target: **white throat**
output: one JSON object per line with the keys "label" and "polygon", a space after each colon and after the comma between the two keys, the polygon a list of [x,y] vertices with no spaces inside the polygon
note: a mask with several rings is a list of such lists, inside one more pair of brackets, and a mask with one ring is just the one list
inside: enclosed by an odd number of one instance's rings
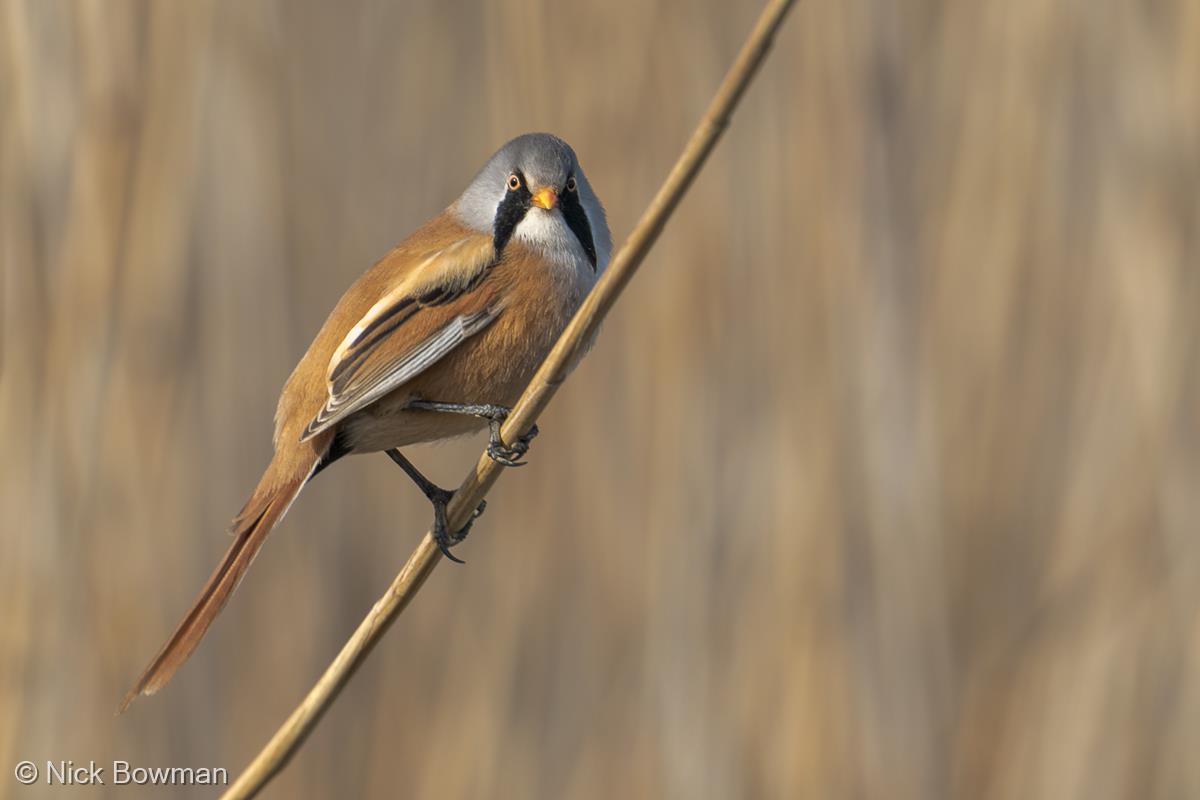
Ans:
{"label": "white throat", "polygon": [[588,289],[594,283],[599,271],[593,265],[559,211],[532,207],[513,231],[515,238],[532,247],[536,248],[567,276]]}

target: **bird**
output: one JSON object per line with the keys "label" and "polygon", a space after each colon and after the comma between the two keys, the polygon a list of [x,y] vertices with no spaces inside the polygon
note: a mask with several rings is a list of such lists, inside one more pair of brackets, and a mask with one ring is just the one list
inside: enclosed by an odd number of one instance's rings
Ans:
{"label": "bird", "polygon": [[383,452],[405,471],[434,507],[433,539],[443,554],[457,562],[450,548],[462,541],[483,504],[461,531],[447,531],[446,505],[453,493],[429,481],[399,449],[408,445],[451,438],[490,428],[488,455],[504,466],[519,466],[537,426],[510,444],[500,439],[500,424],[607,265],[612,245],[605,210],[568,143],[549,133],[527,133],[505,143],[487,161],[456,200],[388,252],[350,286],[333,309],[283,387],[275,415],[274,454],[252,494],[230,525],[234,540],[184,617],[121,702],[121,712],[138,696],[157,693],[191,655],[244,576],[264,542],[311,479],[346,455]]}

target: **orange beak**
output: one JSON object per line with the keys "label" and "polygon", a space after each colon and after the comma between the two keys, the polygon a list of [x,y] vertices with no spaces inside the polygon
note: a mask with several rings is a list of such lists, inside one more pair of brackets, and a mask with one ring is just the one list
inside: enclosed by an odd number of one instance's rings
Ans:
{"label": "orange beak", "polygon": [[533,204],[547,210],[553,209],[557,203],[557,194],[552,188],[544,188],[533,194],[532,199]]}

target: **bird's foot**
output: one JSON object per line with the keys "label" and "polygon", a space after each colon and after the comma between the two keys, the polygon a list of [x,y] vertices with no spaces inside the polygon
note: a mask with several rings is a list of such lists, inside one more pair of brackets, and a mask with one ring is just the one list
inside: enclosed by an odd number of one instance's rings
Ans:
{"label": "bird's foot", "polygon": [[462,542],[466,537],[475,519],[481,515],[486,507],[486,501],[481,501],[466,524],[458,532],[449,533],[446,512],[447,506],[454,495],[453,491],[442,489],[427,478],[396,448],[390,448],[385,453],[406,472],[433,506],[434,514],[433,537],[439,549],[448,559],[457,563],[465,563],[450,553],[450,548]]}
{"label": "bird's foot", "polygon": [[494,404],[464,404],[422,400],[412,400],[407,407],[412,409],[471,415],[488,420],[490,429],[490,438],[486,453],[492,460],[504,466],[512,467],[521,466],[528,462],[519,461],[528,451],[530,443],[539,431],[535,424],[524,434],[511,444],[506,444],[500,434],[500,426],[507,418],[511,412],[511,408]]}
{"label": "bird's foot", "polygon": [[530,444],[539,432],[537,425],[533,425],[528,431],[511,444],[506,444],[501,437],[500,428],[503,420],[489,419],[490,437],[487,452],[488,456],[495,462],[508,467],[524,466],[527,462],[518,460],[528,452]]}
{"label": "bird's foot", "polygon": [[465,525],[459,531],[450,533],[446,513],[447,506],[454,494],[453,491],[436,488],[427,495],[434,509],[433,538],[442,554],[451,561],[462,564],[466,562],[453,555],[450,549],[465,540],[476,518],[482,515],[487,505],[486,500],[482,500]]}

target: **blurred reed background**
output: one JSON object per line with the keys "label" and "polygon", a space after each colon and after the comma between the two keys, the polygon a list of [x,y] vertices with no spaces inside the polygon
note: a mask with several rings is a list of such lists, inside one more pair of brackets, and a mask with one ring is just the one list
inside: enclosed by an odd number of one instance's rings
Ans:
{"label": "blurred reed background", "polygon": [[[1009,0],[978,3],[802,0],[722,144],[584,363],[544,417],[530,466],[502,480],[458,567],[442,565],[267,797],[472,798],[1180,798],[1200,795],[1200,4],[1186,0]],[[523,130],[554,130],[575,146],[623,239],[666,172],[758,12],[758,2],[391,3],[380,0],[0,0],[0,250],[3,259],[0,499],[0,797],[60,796],[8,777],[20,758],[241,768],[301,697],[427,528],[429,506],[384,456],[351,459],[321,476],[299,501],[196,656],[162,694],[114,718],[116,702],[183,612],[227,545],[223,531],[267,463],[276,393],[337,297],[375,258],[454,198],[497,145]],[[482,438],[412,452],[439,482],[456,484],[482,447]],[[79,796],[130,795],[112,786]]]}

